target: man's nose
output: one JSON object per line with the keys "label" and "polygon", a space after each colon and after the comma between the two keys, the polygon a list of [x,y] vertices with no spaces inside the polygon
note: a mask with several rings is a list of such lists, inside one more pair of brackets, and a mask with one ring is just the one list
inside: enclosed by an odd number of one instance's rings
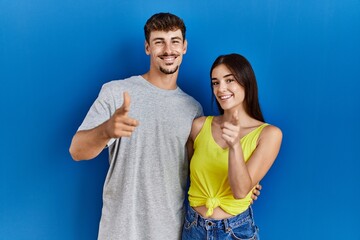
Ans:
{"label": "man's nose", "polygon": [[170,54],[172,52],[171,45],[172,44],[166,43],[165,42],[164,48],[164,52],[168,54]]}

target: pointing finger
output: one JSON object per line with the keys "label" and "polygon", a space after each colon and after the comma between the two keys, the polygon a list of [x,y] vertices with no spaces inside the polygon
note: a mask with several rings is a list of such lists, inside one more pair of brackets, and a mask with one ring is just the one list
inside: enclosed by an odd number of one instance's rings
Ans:
{"label": "pointing finger", "polygon": [[240,124],[238,113],[238,109],[237,111],[236,109],[232,116],[231,121],[232,124],[236,126]]}

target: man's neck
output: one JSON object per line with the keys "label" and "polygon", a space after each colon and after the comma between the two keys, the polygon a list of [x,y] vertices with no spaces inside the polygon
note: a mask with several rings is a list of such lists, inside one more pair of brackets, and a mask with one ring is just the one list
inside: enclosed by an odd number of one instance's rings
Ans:
{"label": "man's neck", "polygon": [[161,74],[154,72],[149,71],[149,72],[146,73],[142,75],[142,77],[152,84],[159,88],[167,90],[173,90],[177,88],[177,79],[178,73],[170,74],[165,74],[161,73]]}

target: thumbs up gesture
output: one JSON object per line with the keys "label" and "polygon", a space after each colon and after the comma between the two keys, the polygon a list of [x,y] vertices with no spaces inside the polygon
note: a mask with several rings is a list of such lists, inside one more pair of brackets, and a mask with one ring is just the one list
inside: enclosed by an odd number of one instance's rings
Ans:
{"label": "thumbs up gesture", "polygon": [[236,144],[240,144],[240,129],[241,129],[240,125],[240,121],[238,115],[238,111],[235,111],[232,115],[230,121],[227,121],[223,123],[221,127],[222,129],[222,137],[226,142],[229,146],[231,148],[235,146]]}
{"label": "thumbs up gesture", "polygon": [[130,110],[130,97],[128,93],[124,91],[123,95],[123,99],[124,99],[123,103],[121,107],[117,109],[110,119],[107,121],[106,132],[106,133],[110,139],[111,138],[130,137],[133,132],[138,125],[139,125],[138,121],[134,119],[129,117],[128,114]]}

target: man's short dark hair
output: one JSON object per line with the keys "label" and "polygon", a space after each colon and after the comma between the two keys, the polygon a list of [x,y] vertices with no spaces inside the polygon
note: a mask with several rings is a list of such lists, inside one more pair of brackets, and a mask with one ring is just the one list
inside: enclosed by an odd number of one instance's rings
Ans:
{"label": "man's short dark hair", "polygon": [[150,17],[147,21],[144,27],[145,39],[149,44],[150,34],[153,31],[164,31],[166,32],[171,31],[175,31],[179,29],[181,30],[183,36],[183,40],[185,40],[186,27],[182,19],[175,15],[170,13],[157,13]]}

